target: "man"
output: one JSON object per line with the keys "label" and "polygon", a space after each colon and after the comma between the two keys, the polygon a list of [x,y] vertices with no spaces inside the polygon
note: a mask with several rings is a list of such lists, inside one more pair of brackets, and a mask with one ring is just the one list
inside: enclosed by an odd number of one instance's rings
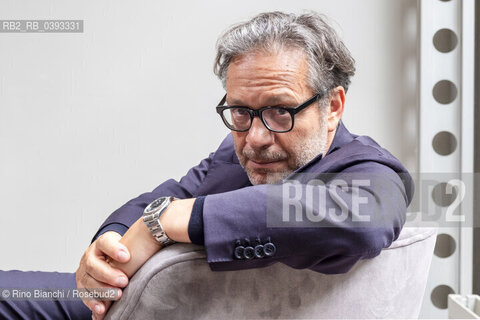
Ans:
{"label": "man", "polygon": [[[217,150],[186,174],[180,181],[168,180],[154,190],[128,202],[108,217],[85,252],[75,275],[77,288],[116,288],[120,296],[129,279],[154,253],[173,242],[191,242],[205,246],[208,262],[213,270],[232,270],[261,267],[280,262],[295,268],[306,268],[325,273],[346,273],[358,260],[374,257],[397,238],[405,219],[406,209],[412,197],[413,187],[410,177],[398,160],[368,137],[360,137],[350,134],[341,121],[345,103],[345,95],[355,70],[353,58],[335,32],[317,13],[297,15],[273,12],[258,15],[248,22],[232,27],[218,40],[215,72],[227,90],[217,109],[225,125],[232,130]],[[96,319],[103,318],[111,303],[99,300],[84,300],[86,308],[79,304],[60,302],[46,306],[18,306],[12,303],[8,305],[19,314],[26,308],[46,310],[49,314],[86,315],[89,308]],[[51,279],[51,274],[44,273],[44,282],[40,283],[34,275],[27,274],[36,284],[55,287],[56,282],[72,283],[73,274],[60,275],[61,279]],[[301,208],[293,213],[297,219],[289,219],[292,205]],[[312,190],[320,192],[323,196],[313,201]],[[359,183],[359,178],[371,177],[368,183]],[[0,273],[0,287],[6,281]],[[309,215],[311,221],[300,221]]]}

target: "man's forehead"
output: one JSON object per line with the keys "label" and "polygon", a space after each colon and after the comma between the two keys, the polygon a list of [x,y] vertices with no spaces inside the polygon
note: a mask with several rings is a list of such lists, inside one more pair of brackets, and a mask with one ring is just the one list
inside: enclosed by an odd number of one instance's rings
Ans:
{"label": "man's forehead", "polygon": [[264,105],[287,104],[295,105],[302,97],[311,93],[311,91],[308,81],[308,66],[305,60],[305,54],[300,50],[296,49],[294,50],[281,50],[275,53],[261,52],[256,51],[235,58],[228,67],[226,80],[227,98],[228,105],[244,105],[253,104]]}
{"label": "man's forehead", "polygon": [[246,68],[247,66],[261,69],[276,68],[286,69],[299,68],[297,67],[303,68],[307,66],[307,57],[303,50],[297,49],[288,49],[278,50],[270,52],[266,51],[251,51],[240,55],[234,56],[231,60],[228,70],[232,65],[235,66],[241,65]]}

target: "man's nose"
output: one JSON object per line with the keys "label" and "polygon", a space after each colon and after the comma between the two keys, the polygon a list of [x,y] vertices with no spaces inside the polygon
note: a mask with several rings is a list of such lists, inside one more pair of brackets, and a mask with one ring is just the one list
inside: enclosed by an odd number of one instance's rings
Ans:
{"label": "man's nose", "polygon": [[265,127],[265,126],[259,117],[253,117],[252,124],[247,134],[246,141],[252,148],[257,149],[267,149],[270,145],[274,144],[274,133]]}

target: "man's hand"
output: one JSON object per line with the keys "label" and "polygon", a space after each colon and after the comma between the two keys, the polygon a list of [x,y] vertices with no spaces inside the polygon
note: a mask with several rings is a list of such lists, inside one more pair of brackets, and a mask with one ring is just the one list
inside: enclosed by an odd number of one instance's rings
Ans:
{"label": "man's hand", "polygon": [[[111,266],[106,260],[108,256],[110,261],[117,261],[123,263],[130,261],[130,254],[128,250],[124,245],[120,243],[121,235],[115,232],[110,231],[101,235],[97,240],[92,243],[82,256],[79,267],[76,272],[77,289],[85,288],[89,291],[96,288],[113,288],[118,290],[118,300],[121,296],[122,292],[121,288],[124,288],[128,283],[128,278],[126,274],[118,269]],[[103,318],[113,301],[103,301],[87,299],[82,301],[93,313],[93,318]]]}
{"label": "man's hand", "polygon": [[[129,228],[123,237],[114,232],[107,232],[98,238],[87,250],[84,254],[76,274],[78,288],[117,288],[119,292],[119,299],[121,295],[121,289],[127,285],[127,278],[124,283],[117,282],[120,277],[131,278],[140,267],[152,256],[161,249],[161,244],[154,239],[141,217]],[[195,199],[173,200],[160,219],[162,226],[169,237],[174,241],[187,243],[191,242],[188,235],[188,225]],[[85,304],[93,311],[93,319],[103,319],[112,302],[113,301],[84,300]],[[122,251],[126,253],[125,259],[119,255]]]}
{"label": "man's hand", "polygon": [[153,237],[143,221],[141,217],[130,227],[120,241],[131,253],[131,258],[126,264],[111,260],[107,262],[113,267],[120,270],[130,279],[140,267],[153,255],[162,248],[161,244]]}
{"label": "man's hand", "polygon": [[[108,263],[113,267],[117,268],[123,271],[129,278],[133,276],[138,269],[152,256],[162,248],[160,243],[154,238],[144,223],[142,218],[139,218],[126,232],[120,241],[128,249],[131,254],[131,259],[126,263],[120,263],[112,260]],[[191,243],[188,234],[188,225],[195,199],[174,200],[162,215],[160,219],[162,226],[168,237],[177,242]]]}

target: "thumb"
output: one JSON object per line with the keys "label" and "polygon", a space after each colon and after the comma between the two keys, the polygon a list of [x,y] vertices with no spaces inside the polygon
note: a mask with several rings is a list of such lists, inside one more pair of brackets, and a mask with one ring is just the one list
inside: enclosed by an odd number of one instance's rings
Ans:
{"label": "thumb", "polygon": [[122,237],[119,233],[113,231],[109,231],[99,237],[96,241],[96,253],[100,256],[104,256],[104,255],[108,256],[112,259],[122,263],[128,262],[130,259],[130,255],[129,251],[126,246],[119,242]]}

